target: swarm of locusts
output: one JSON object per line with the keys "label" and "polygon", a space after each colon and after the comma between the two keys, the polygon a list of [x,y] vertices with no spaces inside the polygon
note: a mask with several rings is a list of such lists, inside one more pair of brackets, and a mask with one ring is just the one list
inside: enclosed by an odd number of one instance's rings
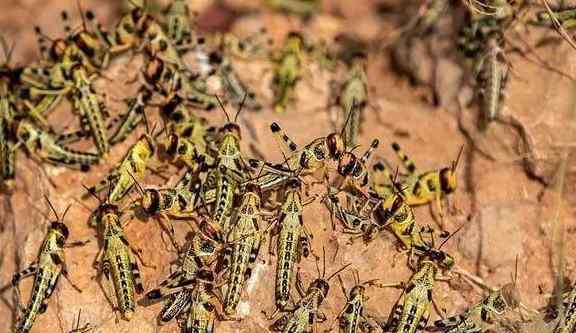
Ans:
{"label": "swarm of locusts", "polygon": [[[132,3],[116,25],[106,30],[92,11],[79,9],[83,25],[72,27],[66,10],[62,14],[65,36],[51,38],[35,27],[42,58],[26,66],[11,66],[11,43],[2,38],[6,59],[0,70],[0,146],[2,186],[6,193],[16,190],[16,154],[23,153],[41,165],[52,164],[89,172],[94,165],[107,163],[113,147],[136,135],[137,139],[98,184],[84,184],[85,195],[77,200],[91,208],[88,224],[96,230],[100,247],[95,263],[96,279],[118,320],[131,320],[143,305],[164,302],[157,321],[160,325],[176,319],[183,332],[214,333],[217,321],[240,320],[239,305],[247,297],[246,286],[267,242],[275,269],[274,312],[259,314],[269,320],[271,331],[291,333],[314,332],[319,321],[332,320],[331,331],[351,332],[416,332],[424,330],[458,333],[486,332],[506,313],[519,309],[521,302],[515,281],[498,288],[487,287],[485,298],[464,312],[430,323],[435,283],[458,274],[474,283],[477,279],[457,268],[457,261],[442,247],[458,230],[443,230],[447,200],[457,189],[459,164],[464,148],[454,151],[453,161],[439,161],[437,169],[420,171],[398,143],[390,142],[391,150],[398,156],[398,168],[383,160],[370,161],[383,138],[374,138],[368,147],[356,146],[362,120],[370,105],[366,55],[359,50],[344,60],[310,46],[306,36],[298,31],[287,34],[281,46],[273,48],[258,41],[265,31],[243,38],[230,35],[199,35],[185,1],[173,0],[161,14],[149,12],[145,4]],[[275,161],[254,158],[240,148],[244,130],[238,121],[243,112],[290,112],[294,105],[296,83],[305,77],[307,64],[320,58],[327,63],[344,63],[348,73],[343,81],[335,82],[329,106],[336,110],[334,131],[307,142],[295,142],[277,121],[269,124],[270,135],[276,142],[284,159]],[[362,282],[353,262],[327,269],[324,245],[315,243],[303,215],[309,203],[318,199],[331,216],[333,228],[367,244],[384,232],[396,237],[413,273],[407,282],[385,285],[372,280]],[[50,298],[61,276],[68,277],[65,255],[66,247],[82,246],[84,242],[70,242],[65,209],[61,216],[46,196],[56,219],[51,223],[34,262],[14,276],[12,284],[17,292],[22,278],[33,277],[34,283],[29,297],[18,294],[16,333],[28,332],[51,303]],[[165,244],[178,252],[177,268],[153,289],[145,290],[139,268],[143,262],[125,230],[128,212],[136,210],[158,221],[170,243]],[[488,121],[497,115],[501,87],[505,82],[499,56],[501,39],[493,32],[510,13],[497,11],[472,19],[464,32],[480,43],[482,72],[488,75],[482,107],[490,110],[483,121]],[[113,114],[94,82],[107,79],[104,71],[120,58],[137,54],[144,58],[136,77],[139,87],[118,114]],[[249,60],[253,56],[270,60],[272,104],[263,103],[233,65],[238,58]],[[376,318],[364,310],[371,286],[400,288],[402,292],[388,319]],[[307,0],[266,1],[271,8],[307,17],[319,9],[319,2]],[[337,318],[327,318],[321,309],[337,279],[347,300]],[[571,291],[554,332],[575,332],[576,295]],[[62,131],[51,120],[51,113],[62,104],[70,104],[70,119],[78,120],[78,130]],[[161,187],[144,183],[146,176],[161,169],[173,170],[178,179]],[[432,204],[438,227],[416,220],[413,208]],[[319,275],[306,286],[298,273],[301,262],[314,260]],[[181,245],[172,224],[187,221],[193,230]],[[326,189],[323,196],[307,196],[310,180],[322,181]],[[202,114],[208,112],[224,112],[227,123],[210,123]],[[80,325],[80,312],[76,326],[69,332],[88,332],[95,328],[92,324]],[[355,283],[347,290],[341,276],[352,271]],[[428,17],[428,11],[413,28],[421,33]],[[427,10],[441,10],[438,1],[431,0]],[[187,61],[192,57],[196,67],[192,68]],[[77,142],[92,148],[80,149]],[[483,9],[495,10],[497,3]],[[216,88],[206,83],[217,80]]]}

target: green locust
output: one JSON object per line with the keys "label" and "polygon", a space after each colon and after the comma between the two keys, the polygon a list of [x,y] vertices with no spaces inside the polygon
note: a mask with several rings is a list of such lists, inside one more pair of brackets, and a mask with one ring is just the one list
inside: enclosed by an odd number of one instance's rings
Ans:
{"label": "green locust", "polygon": [[99,162],[101,157],[98,155],[90,153],[75,151],[59,144],[56,137],[38,127],[31,122],[24,120],[17,122],[16,137],[19,143],[23,144],[26,149],[31,155],[47,162],[59,165],[78,165],[82,171],[88,171],[90,166]]}
{"label": "green locust", "polygon": [[[284,201],[280,209],[280,213],[275,224],[271,230],[271,238],[277,235],[276,248],[277,260],[275,290],[275,303],[277,308],[283,311],[287,306],[290,295],[290,291],[295,275],[294,269],[297,262],[299,262],[302,256],[308,257],[310,250],[310,236],[305,232],[303,221],[303,213],[304,205],[301,196],[302,185],[298,177],[293,177],[288,180],[286,187]],[[272,255],[272,241],[270,241],[270,252]]]}
{"label": "green locust", "polygon": [[236,309],[240,300],[246,281],[251,275],[252,270],[258,256],[262,239],[260,225],[262,221],[261,202],[261,192],[260,188],[250,182],[245,188],[243,192],[240,205],[237,210],[236,214],[236,218],[230,229],[227,239],[228,246],[225,251],[225,258],[222,263],[222,267],[228,269],[228,283],[226,293],[224,297],[224,313],[229,316],[236,313]]}
{"label": "green locust", "polygon": [[436,280],[440,278],[438,275],[439,268],[434,257],[426,256],[421,259],[417,270],[412,276],[404,288],[402,295],[393,309],[393,313],[388,321],[382,328],[385,332],[393,331],[397,333],[415,333],[425,328],[429,319],[432,302],[433,289]]}
{"label": "green locust", "polygon": [[102,191],[106,186],[109,181],[111,188],[108,195],[108,200],[111,204],[115,204],[121,201],[136,184],[136,181],[140,181],[144,178],[147,167],[150,167],[151,160],[155,153],[156,148],[154,140],[149,134],[143,134],[133,146],[128,151],[120,163],[112,170],[107,178],[108,182],[104,181],[88,190],[93,194]]}
{"label": "green locust", "polygon": [[480,108],[480,117],[479,128],[485,130],[490,122],[494,121],[499,116],[504,105],[504,93],[507,81],[509,67],[504,58],[503,51],[499,43],[497,38],[490,38],[487,42],[487,48],[485,53],[478,61],[476,70],[479,90],[478,92],[481,99]]}
{"label": "green locust", "polygon": [[143,87],[138,92],[136,98],[129,98],[127,101],[128,110],[124,113],[120,122],[115,132],[107,141],[112,145],[114,145],[124,141],[141,122],[145,120],[145,108],[152,95],[151,91]]}
{"label": "green locust", "polygon": [[346,80],[342,86],[339,93],[336,97],[336,103],[340,108],[342,119],[346,119],[346,123],[343,130],[345,143],[347,149],[351,149],[357,145],[357,140],[359,133],[361,120],[365,109],[368,104],[368,81],[366,71],[366,57],[362,54],[356,56],[352,59],[349,71]]}
{"label": "green locust", "polygon": [[[69,281],[68,273],[65,259],[64,248],[74,246],[83,245],[83,243],[77,242],[66,245],[66,241],[69,235],[69,231],[63,221],[70,207],[68,205],[61,219],[46,196],[49,205],[56,217],[56,221],[51,222],[46,236],[40,248],[37,260],[32,263],[29,267],[22,271],[14,274],[12,284],[16,289],[19,303],[20,299],[19,285],[22,279],[34,275],[34,280],[31,297],[29,304],[25,307],[16,324],[15,332],[22,333],[30,331],[38,315],[44,313],[47,309],[48,305],[48,301],[55,289],[61,274]],[[82,292],[77,287],[70,282],[77,291]]]}
{"label": "green locust", "polygon": [[194,40],[192,24],[191,25],[189,8],[186,0],[172,0],[164,12],[166,21],[165,23],[167,36],[171,39],[177,49],[190,48],[193,44]]}
{"label": "green locust", "polygon": [[273,331],[287,333],[304,333],[312,331],[311,326],[318,321],[325,321],[326,317],[319,308],[328,295],[330,286],[329,281],[338,274],[349,266],[349,263],[338,270],[327,278],[325,276],[325,265],[322,276],[318,271],[319,277],[311,282],[307,290],[304,290],[301,280],[297,278],[296,283],[296,288],[300,294],[301,298],[294,308],[282,314],[281,317],[274,321],[270,328]]}
{"label": "green locust", "polygon": [[300,77],[301,67],[303,63],[303,37],[299,34],[295,32],[290,32],[287,37],[283,48],[278,56],[275,60],[274,75],[272,81],[272,88],[274,96],[274,102],[275,112],[282,113],[288,105],[289,100],[296,83]]}
{"label": "green locust", "polygon": [[[99,207],[93,212],[90,221],[91,226],[97,228],[98,232],[98,236],[102,245],[96,257],[95,264],[98,268],[98,278],[100,282],[103,275],[108,283],[108,288],[104,287],[105,296],[112,306],[115,302],[110,298],[109,293],[110,289],[113,289],[116,297],[116,307],[122,314],[123,318],[128,321],[133,318],[136,306],[135,293],[141,294],[144,290],[141,279],[140,270],[133,254],[139,253],[131,247],[125,234],[123,228],[120,218],[121,213],[119,207],[106,201],[100,201],[100,198],[86,188],[100,203]],[[112,288],[109,287],[111,282]]]}

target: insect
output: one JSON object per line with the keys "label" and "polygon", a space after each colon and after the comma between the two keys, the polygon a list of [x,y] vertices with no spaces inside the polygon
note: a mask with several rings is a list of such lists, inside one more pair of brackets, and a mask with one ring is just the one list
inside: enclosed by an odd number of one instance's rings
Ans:
{"label": "insect", "polygon": [[236,214],[236,219],[230,229],[227,239],[227,243],[230,244],[225,251],[225,258],[221,266],[229,269],[228,278],[229,283],[227,289],[224,299],[224,314],[231,315],[235,313],[246,281],[250,276],[259,252],[262,239],[261,232],[259,228],[262,220],[261,205],[261,191],[256,185],[249,183],[245,188],[242,195],[241,202]]}
{"label": "insect", "polygon": [[311,326],[317,322],[326,320],[326,317],[319,308],[328,295],[330,286],[329,281],[335,276],[347,268],[350,264],[344,266],[326,278],[325,275],[325,254],[324,257],[324,265],[323,272],[320,276],[320,269],[318,267],[318,278],[311,282],[307,290],[304,290],[300,279],[296,279],[296,288],[300,294],[301,298],[294,308],[285,313],[270,326],[270,330],[286,333],[303,333],[311,331]]}
{"label": "insect", "polygon": [[212,271],[208,269],[202,269],[197,273],[196,284],[192,292],[190,309],[187,317],[184,323],[183,331],[189,333],[210,333],[214,332],[214,324],[215,320],[218,315],[216,308],[217,298],[213,291],[214,285],[214,276]]}
{"label": "insect", "polygon": [[128,136],[137,126],[141,122],[145,119],[145,113],[144,115],[146,105],[149,101],[152,95],[151,91],[144,87],[142,87],[138,92],[136,97],[128,99],[127,103],[128,109],[122,118],[118,127],[113,135],[107,141],[112,145],[119,143],[125,140]]}
{"label": "insect", "polygon": [[17,123],[16,136],[19,142],[21,142],[30,154],[48,162],[56,164],[71,165],[78,165],[82,171],[88,171],[90,166],[99,162],[101,156],[94,154],[72,150],[57,143],[57,139],[49,133],[42,130],[29,121],[22,120]]}
{"label": "insect", "polygon": [[[449,333],[461,333],[484,332],[493,326],[496,321],[507,312],[516,309],[521,305],[519,292],[516,285],[517,277],[517,264],[513,282],[505,284],[503,287],[498,289],[486,286],[478,277],[472,275],[465,271],[461,270],[456,272],[467,280],[471,279],[475,284],[480,284],[483,288],[488,289],[488,294],[479,302],[469,308],[461,314],[438,320],[434,322],[434,330]],[[569,330],[560,332],[571,332]]]}
{"label": "insect", "polygon": [[403,293],[401,297],[393,309],[393,313],[388,322],[382,327],[384,331],[393,331],[399,333],[414,333],[425,328],[430,315],[430,310],[433,300],[432,298],[435,281],[442,279],[438,275],[439,268],[433,256],[426,256],[421,259],[417,270],[412,276],[404,288]]}
{"label": "insect", "polygon": [[193,234],[188,243],[180,259],[180,269],[174,272],[157,287],[146,294],[146,299],[158,299],[170,296],[170,301],[166,303],[161,312],[159,317],[162,322],[167,322],[176,317],[191,305],[192,301],[192,289],[197,277],[198,272],[202,272],[208,268],[215,259],[219,247],[216,241],[211,237],[215,236],[212,228],[208,228],[206,224],[201,224],[202,231]]}
{"label": "insect", "polygon": [[480,129],[486,129],[489,123],[495,120],[501,112],[504,101],[504,92],[507,81],[508,73],[508,65],[504,59],[504,55],[498,37],[493,37],[488,39],[485,55],[480,58],[477,65],[479,92],[481,99],[481,113],[479,125]]}
{"label": "insect", "polygon": [[374,285],[375,280],[371,280],[363,282],[360,282],[359,276],[357,271],[354,271],[354,281],[355,285],[350,290],[349,294],[346,293],[342,279],[338,275],[338,277],[342,291],[347,301],[343,309],[337,317],[341,333],[372,332],[375,328],[364,315],[364,305],[368,298],[366,294],[366,285]]}
{"label": "insect", "polygon": [[272,88],[274,96],[274,101],[275,111],[279,113],[284,112],[295,85],[300,76],[301,67],[303,62],[303,37],[299,34],[295,32],[290,32],[287,37],[284,46],[275,62],[276,62],[272,82]]}
{"label": "insect", "polygon": [[62,274],[78,292],[82,292],[69,279],[65,259],[64,248],[67,247],[83,245],[85,243],[79,242],[71,243],[66,246],[66,241],[69,235],[69,231],[63,221],[70,207],[67,207],[61,219],[49,199],[45,197],[51,209],[54,213],[56,217],[56,221],[51,222],[46,236],[40,248],[37,260],[27,268],[20,272],[13,275],[12,284],[16,289],[19,301],[20,300],[19,285],[22,279],[34,275],[34,281],[30,301],[18,319],[15,331],[21,333],[30,331],[38,315],[44,313],[48,306],[48,301],[55,289],[59,279]]}
{"label": "insect", "polygon": [[263,107],[256,99],[255,93],[248,88],[244,82],[243,83],[234,69],[228,56],[218,54],[217,52],[212,52],[209,56],[209,61],[216,69],[216,74],[220,79],[227,93],[228,99],[232,102],[235,107],[239,108],[241,105],[246,108],[253,111],[260,111]]}
{"label": "insect", "polygon": [[286,162],[289,168],[293,170],[301,168],[303,171],[312,172],[323,168],[328,160],[337,161],[345,150],[345,145],[341,135],[338,133],[332,133],[326,136],[315,139],[301,149],[287,136],[279,125],[275,122],[271,124],[270,128],[274,136],[280,145],[282,151],[286,156]]}
{"label": "insect", "polygon": [[228,121],[219,131],[216,146],[217,153],[215,169],[208,177],[214,179],[216,186],[216,194],[214,208],[212,214],[212,219],[226,231],[227,229],[227,222],[232,209],[234,194],[239,184],[246,178],[245,175],[248,170],[243,158],[240,147],[241,135],[240,127],[237,125],[236,120],[242,109],[238,111],[233,122],[230,121],[221,102],[220,105],[225,113]]}
{"label": "insect", "polygon": [[0,35],[0,40],[5,56],[5,62],[0,65],[0,165],[1,167],[0,178],[2,182],[2,188],[10,192],[14,187],[16,167],[16,137],[14,131],[14,117],[17,111],[14,87],[16,83],[16,71],[9,67],[12,52],[12,48],[9,49],[4,38]]}
{"label": "insect", "polygon": [[[573,29],[576,25],[576,11],[572,8],[565,9],[561,9],[557,10],[553,9],[552,11],[555,17],[561,24],[564,29]],[[544,10],[536,13],[536,19],[534,24],[552,27],[554,26],[554,21],[548,11]]]}
{"label": "insect", "polygon": [[[287,183],[284,200],[277,221],[271,230],[271,237],[277,236],[276,253],[278,257],[276,266],[275,299],[276,307],[281,310],[287,307],[290,295],[290,291],[294,278],[294,268],[296,264],[302,256],[308,257],[310,250],[310,236],[306,233],[302,218],[304,206],[301,196],[301,181],[296,177],[291,177]],[[270,252],[272,255],[272,250],[270,247]],[[269,245],[272,246],[272,240]]]}
{"label": "insect", "polygon": [[[150,162],[155,152],[156,147],[153,138],[147,134],[143,134],[133,146],[128,151],[122,160],[109,174],[108,179],[111,183],[111,189],[108,195],[108,201],[113,204],[122,200],[126,195],[135,185],[135,181],[141,181],[145,174],[146,168],[150,166]],[[95,193],[99,192],[105,188],[107,182],[103,181],[98,185],[90,188],[90,193]]]}
{"label": "insect", "polygon": [[455,161],[453,161],[450,167],[446,167],[436,170],[427,171],[419,174],[415,165],[402,150],[399,144],[393,142],[392,148],[408,173],[407,177],[401,182],[404,189],[402,193],[406,199],[406,203],[411,206],[427,204],[434,201],[442,224],[444,216],[441,199],[454,192],[457,184],[456,172],[459,161],[464,147],[461,148]]}
{"label": "insect", "polygon": [[368,90],[366,68],[366,56],[363,54],[355,54],[351,61],[351,65],[346,80],[342,86],[338,96],[336,98],[336,102],[341,110],[342,119],[347,119],[343,132],[347,150],[357,145],[357,139],[360,128],[360,124],[363,112],[368,104]]}
{"label": "insect", "polygon": [[159,93],[170,98],[175,94],[182,98],[186,104],[198,109],[207,110],[211,110],[216,106],[218,102],[215,96],[207,93],[203,88],[198,86],[197,82],[190,77],[185,71],[181,70],[175,65],[165,61],[156,55],[152,54],[143,71],[143,75],[145,82],[153,87]]}
{"label": "insect", "polygon": [[102,201],[99,197],[86,188],[87,192],[91,194],[99,201],[100,205],[92,215],[90,222],[91,226],[97,228],[99,239],[103,243],[96,257],[95,264],[98,268],[98,273],[99,282],[103,274],[108,282],[108,291],[105,290],[105,296],[112,305],[115,303],[109,298],[110,282],[116,296],[117,309],[122,313],[124,319],[129,321],[133,317],[136,305],[135,298],[135,293],[141,294],[144,290],[141,279],[140,270],[133,254],[139,253],[131,247],[124,232],[121,220],[119,207],[106,201]]}
{"label": "insect", "polygon": [[369,172],[367,164],[374,151],[376,150],[379,144],[379,139],[374,139],[370,146],[362,156],[358,159],[352,152],[347,151],[342,154],[338,162],[338,172],[344,179],[341,186],[339,188],[356,195],[362,192],[362,188],[368,185],[369,180],[368,176]]}
{"label": "insect", "polygon": [[169,215],[175,217],[190,217],[198,203],[198,195],[201,190],[201,183],[194,181],[195,173],[192,171],[187,171],[175,185],[175,187],[158,189],[154,188],[141,188],[140,184],[136,183],[136,186],[141,196],[141,205],[145,212],[150,215]]}
{"label": "insect", "polygon": [[320,8],[320,2],[316,0],[266,0],[266,4],[270,7],[276,10],[284,12],[293,14],[304,17],[309,17],[317,13]]}
{"label": "insect", "polygon": [[173,42],[177,49],[188,48],[193,45],[193,31],[190,20],[189,8],[185,0],[173,0],[166,9],[164,14],[166,19],[166,30],[167,35]]}
{"label": "insect", "polygon": [[89,77],[84,67],[77,65],[72,70],[72,75],[74,79],[74,84],[76,88],[74,95],[74,104],[76,109],[85,120],[89,127],[99,153],[104,157],[105,159],[109,151],[109,144],[104,124],[103,116],[106,111],[105,105],[103,103],[95,92],[91,85],[92,77]]}

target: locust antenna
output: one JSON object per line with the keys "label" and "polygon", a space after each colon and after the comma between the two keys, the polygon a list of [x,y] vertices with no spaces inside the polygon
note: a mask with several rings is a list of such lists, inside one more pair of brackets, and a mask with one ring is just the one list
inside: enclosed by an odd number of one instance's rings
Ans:
{"label": "locust antenna", "polygon": [[244,96],[239,106],[239,108],[234,118],[234,123],[236,123],[238,118],[238,117],[243,109],[244,106],[248,95],[248,92],[245,92]]}
{"label": "locust antenna", "polygon": [[60,221],[59,215],[58,214],[56,210],[49,199],[47,195],[44,195],[44,197],[46,200],[50,208],[53,212],[55,215],[57,220]]}
{"label": "locust antenna", "polygon": [[143,197],[145,193],[144,189],[142,187],[136,179],[132,173],[133,172],[128,172],[130,176],[133,180],[135,183],[137,189],[141,196]]}
{"label": "locust antenna", "polygon": [[103,203],[100,197],[95,194],[94,191],[87,187],[86,185],[82,184],[81,185],[88,193],[90,195],[97,199],[100,204],[102,204]]}
{"label": "locust antenna", "polygon": [[87,32],[88,31],[87,28],[86,22],[83,9],[81,4],[81,0],[77,0],[77,6],[81,17],[83,30]]}
{"label": "locust antenna", "polygon": [[221,100],[219,96],[218,95],[214,95],[217,100],[218,103],[220,107],[223,111],[225,115],[228,122],[229,123],[231,123],[231,120]]}
{"label": "locust antenna", "polygon": [[66,216],[72,205],[73,204],[69,204],[66,208],[62,216],[62,220],[61,221],[63,222]]}
{"label": "locust antenna", "polygon": [[344,265],[344,266],[335,272],[326,279],[326,281],[330,281],[333,277],[337,275],[346,269],[352,264],[351,263]]}
{"label": "locust antenna", "polygon": [[452,164],[452,171],[455,171],[459,163],[462,154],[463,152],[464,146],[463,144],[460,148],[459,152],[457,156],[457,158]]}
{"label": "locust antenna", "polygon": [[464,224],[463,224],[459,227],[449,236],[441,243],[438,249],[439,251],[443,246],[443,245],[461,230],[464,226]]}

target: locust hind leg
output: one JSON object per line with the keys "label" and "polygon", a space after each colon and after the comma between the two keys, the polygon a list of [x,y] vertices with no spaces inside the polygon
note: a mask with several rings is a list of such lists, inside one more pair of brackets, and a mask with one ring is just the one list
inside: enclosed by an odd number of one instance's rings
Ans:
{"label": "locust hind leg", "polygon": [[32,263],[30,266],[23,270],[14,274],[11,283],[16,293],[17,305],[17,309],[18,311],[21,307],[21,297],[20,286],[19,288],[20,283],[23,279],[32,275],[35,274],[38,269],[37,263]]}

